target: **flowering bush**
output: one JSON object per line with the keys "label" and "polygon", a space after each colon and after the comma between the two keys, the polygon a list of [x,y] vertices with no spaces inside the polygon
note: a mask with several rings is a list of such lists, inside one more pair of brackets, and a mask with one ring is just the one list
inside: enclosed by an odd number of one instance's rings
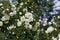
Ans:
{"label": "flowering bush", "polygon": [[0,39],[3,40],[60,40],[60,3],[59,5],[60,1],[56,0],[52,1],[54,0],[17,0],[17,1],[13,3],[12,0],[9,1],[9,2],[2,0],[4,1],[0,1]]}

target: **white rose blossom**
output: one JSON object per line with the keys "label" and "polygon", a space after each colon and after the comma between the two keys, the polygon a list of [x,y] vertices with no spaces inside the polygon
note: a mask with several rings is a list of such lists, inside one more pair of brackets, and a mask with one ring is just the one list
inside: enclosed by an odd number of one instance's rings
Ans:
{"label": "white rose blossom", "polygon": [[41,26],[40,25],[40,23],[38,22],[36,22],[35,27]]}
{"label": "white rose blossom", "polygon": [[59,19],[60,19],[60,16],[56,17]]}
{"label": "white rose blossom", "polygon": [[30,24],[24,26],[26,27],[24,28],[29,29],[27,28],[32,29],[32,25]]}
{"label": "white rose blossom", "polygon": [[25,16],[21,16],[20,19],[23,23],[25,20]]}
{"label": "white rose blossom", "polygon": [[3,21],[9,20],[10,18],[10,16],[9,15],[5,15],[0,19]]}
{"label": "white rose blossom", "polygon": [[0,26],[3,26],[3,22],[1,20],[0,22]]}
{"label": "white rose blossom", "polygon": [[10,12],[9,15],[12,16],[16,15],[17,14],[16,11],[12,11],[14,12]]}
{"label": "white rose blossom", "polygon": [[32,29],[32,25],[29,25],[29,29]]}
{"label": "white rose blossom", "polygon": [[0,3],[0,7],[1,6],[4,4]]}
{"label": "white rose blossom", "polygon": [[26,12],[25,16],[29,21],[29,22],[33,21],[33,17],[32,13],[28,12]]}
{"label": "white rose blossom", "polygon": [[15,25],[11,25],[7,27],[7,30],[10,30],[17,27]]}
{"label": "white rose blossom", "polygon": [[22,12],[19,12],[19,15],[22,15]]}
{"label": "white rose blossom", "polygon": [[22,24],[21,20],[20,22],[19,20],[17,23],[17,26],[21,26]]}
{"label": "white rose blossom", "polygon": [[49,26],[45,32],[47,33],[51,33],[54,29],[51,25],[50,28]]}
{"label": "white rose blossom", "polygon": [[21,6],[25,3],[21,2],[20,5]]}
{"label": "white rose blossom", "polygon": [[33,17],[32,13],[28,12],[26,12],[25,17],[28,18],[32,18]]}
{"label": "white rose blossom", "polygon": [[52,36],[52,40],[57,40],[57,38],[53,37]]}

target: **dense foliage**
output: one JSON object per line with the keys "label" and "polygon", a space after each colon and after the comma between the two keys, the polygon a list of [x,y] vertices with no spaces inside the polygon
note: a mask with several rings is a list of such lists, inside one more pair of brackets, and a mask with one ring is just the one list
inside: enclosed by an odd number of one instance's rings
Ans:
{"label": "dense foliage", "polygon": [[4,0],[2,1],[0,1],[0,40],[60,40],[60,3],[59,5],[60,1],[56,0],[18,0],[14,2],[11,1],[13,0],[9,0],[9,2]]}

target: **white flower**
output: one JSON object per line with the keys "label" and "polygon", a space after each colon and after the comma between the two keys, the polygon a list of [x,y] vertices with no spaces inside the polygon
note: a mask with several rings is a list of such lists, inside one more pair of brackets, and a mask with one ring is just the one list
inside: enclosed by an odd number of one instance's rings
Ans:
{"label": "white flower", "polygon": [[54,29],[57,31],[57,28]]}
{"label": "white flower", "polygon": [[32,16],[30,19],[29,17],[29,20],[30,22],[34,20]]}
{"label": "white flower", "polygon": [[50,33],[55,29],[51,26],[47,28],[46,33]]}
{"label": "white flower", "polygon": [[60,16],[56,17],[59,19],[60,19]]}
{"label": "white flower", "polygon": [[12,7],[11,10],[15,11],[16,9],[16,7]]}
{"label": "white flower", "polygon": [[0,7],[3,8],[5,7]]}
{"label": "white flower", "polygon": [[48,25],[44,23],[43,26],[44,26]]}
{"label": "white flower", "polygon": [[14,7],[16,6],[12,4],[11,6]]}
{"label": "white flower", "polygon": [[20,22],[19,20],[17,23],[17,26],[21,26],[22,24],[21,20]]}
{"label": "white flower", "polygon": [[58,39],[59,40],[60,40],[60,38]]}
{"label": "white flower", "polygon": [[1,20],[0,22],[0,26],[3,26],[3,22]]}
{"label": "white flower", "polygon": [[29,29],[27,28],[32,29],[32,25],[29,24],[24,26],[26,27],[24,28]]}
{"label": "white flower", "polygon": [[6,10],[9,11],[8,7]]}
{"label": "white flower", "polygon": [[20,5],[21,6],[25,3],[21,2]]}
{"label": "white flower", "polygon": [[56,22],[53,22],[54,25],[56,25]]}
{"label": "white flower", "polygon": [[15,33],[16,32],[12,32],[13,36]]}
{"label": "white flower", "polygon": [[59,32],[58,37],[60,40],[60,34]]}
{"label": "white flower", "polygon": [[53,23],[49,22],[47,23],[50,25]]}
{"label": "white flower", "polygon": [[57,38],[52,39],[55,40],[57,40]]}
{"label": "white flower", "polygon": [[9,15],[12,16],[14,15],[13,12],[10,12]]}
{"label": "white flower", "polygon": [[16,26],[14,25],[10,25],[10,26],[6,28],[9,30],[10,30],[14,28],[16,28]]}
{"label": "white flower", "polygon": [[0,3],[0,7],[1,6],[4,4]]}
{"label": "white flower", "polygon": [[28,25],[30,26],[27,28],[32,29],[32,25]]}
{"label": "white flower", "polygon": [[39,19],[39,23],[40,22],[43,20]]}
{"label": "white flower", "polygon": [[43,20],[43,26],[46,26],[47,25],[47,21],[45,20]]}
{"label": "white flower", "polygon": [[15,16],[17,14],[16,10],[14,10],[13,13]]}
{"label": "white flower", "polygon": [[27,4],[27,2],[24,3]]}
{"label": "white flower", "polygon": [[28,20],[29,22],[33,21],[33,17],[32,13],[28,12],[26,12],[25,16]]}
{"label": "white flower", "polygon": [[3,21],[9,20],[10,18],[10,16],[9,15],[5,15],[0,19]]}
{"label": "white flower", "polygon": [[32,14],[34,11],[31,11]]}
{"label": "white flower", "polygon": [[53,37],[52,36],[52,40],[57,40],[57,38]]}
{"label": "white flower", "polygon": [[20,15],[22,15],[22,12],[19,12]]}
{"label": "white flower", "polygon": [[23,23],[25,21],[25,17],[23,16],[22,15],[20,19]]}
{"label": "white flower", "polygon": [[33,17],[32,13],[28,12],[26,12],[25,17],[28,18],[32,18]]}
{"label": "white flower", "polygon": [[40,23],[38,22],[36,22],[35,27],[41,26],[40,25]]}
{"label": "white flower", "polygon": [[12,11],[14,12],[10,12],[9,15],[12,16],[16,15],[17,14],[16,11]]}

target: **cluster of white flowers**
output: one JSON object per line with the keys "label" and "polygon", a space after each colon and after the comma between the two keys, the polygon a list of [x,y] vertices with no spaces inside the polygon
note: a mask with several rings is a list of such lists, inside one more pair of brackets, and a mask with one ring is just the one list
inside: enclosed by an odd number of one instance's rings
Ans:
{"label": "cluster of white flowers", "polygon": [[30,24],[26,24],[25,26],[26,30],[28,27],[28,29],[32,29],[32,25]]}
{"label": "cluster of white flowers", "polygon": [[11,25],[6,28],[9,30],[16,28],[16,26],[15,25]]}
{"label": "cluster of white flowers", "polygon": [[52,36],[52,40],[60,40],[60,32],[57,37]]}
{"label": "cluster of white flowers", "polygon": [[17,13],[15,4],[14,6],[13,4],[11,10],[13,11],[8,14],[11,16],[15,16]]}
{"label": "cluster of white flowers", "polygon": [[52,36],[52,40],[57,40],[57,38],[53,37]]}
{"label": "cluster of white flowers", "polygon": [[[10,30],[21,27],[22,26],[23,27],[22,25],[24,24],[24,26],[27,30],[28,29],[35,31],[37,30],[39,34],[40,31],[44,32],[43,31],[45,30],[45,33],[50,33],[54,31],[54,30],[57,31],[57,29],[51,26],[51,24],[56,25],[56,23],[53,18],[50,22],[47,22],[48,18],[47,17],[46,18],[44,13],[44,18],[41,20],[42,19],[37,19],[40,21],[37,21],[35,20],[33,15],[33,11],[30,12],[29,13],[27,8],[23,8],[22,12],[23,11],[22,13],[20,10],[18,13],[16,9],[18,9],[14,6],[16,5],[12,5],[11,11],[12,9],[12,11],[7,14],[6,12],[5,14],[5,10],[3,10],[1,19],[0,24],[0,26],[4,26],[4,24],[9,25],[8,27],[7,25],[7,30]],[[56,10],[60,9],[60,7],[56,8],[54,7],[58,7],[56,6],[60,5],[59,3],[60,3],[60,2],[57,2],[56,3],[53,7],[56,9],[53,10],[58,9]],[[43,26],[47,26],[48,25],[49,26],[46,31],[43,27],[41,30],[40,27],[41,23]],[[22,1],[20,4],[20,7],[19,8],[23,6],[24,4]],[[56,14],[58,12],[50,12],[50,14]],[[53,37],[52,36],[52,40],[57,40],[57,38]],[[60,40],[60,33],[58,36],[59,40]],[[4,4],[0,3],[0,7],[1,6]],[[60,19],[60,16],[58,16],[58,19]],[[8,7],[6,10],[9,11]],[[14,34],[16,32],[11,33]],[[15,16],[15,19],[13,19],[12,18],[14,18]],[[12,19],[13,20],[10,20],[10,18]],[[18,16],[17,19],[16,16],[17,16]],[[32,23],[35,22],[34,24]],[[46,0],[48,1],[50,0]],[[24,3],[26,4],[28,3]],[[4,8],[3,6],[2,8]],[[24,15],[23,13],[24,11]],[[16,20],[16,24],[15,22]],[[28,1],[29,1],[30,0],[28,0]],[[22,14],[23,14],[23,15],[22,16]],[[9,23],[10,22],[12,23]],[[38,31],[38,29],[39,29],[39,30]]]}
{"label": "cluster of white flowers", "polygon": [[33,17],[32,13],[28,12],[25,14],[25,16],[29,21],[29,22],[33,21]]}
{"label": "cluster of white flowers", "polygon": [[36,22],[33,29],[35,32],[40,26],[40,22]]}
{"label": "cluster of white flowers", "polygon": [[13,16],[17,14],[15,10],[14,11],[9,13],[10,16]]}
{"label": "cluster of white flowers", "polygon": [[28,23],[32,21],[33,21],[33,17],[32,13],[28,12],[27,11],[25,15],[21,17],[21,21],[25,21],[25,27],[28,28],[32,29],[32,25]]}
{"label": "cluster of white flowers", "polygon": [[[26,19],[25,20],[26,28],[28,28],[32,29],[32,25],[28,23],[32,21],[33,21],[33,17],[32,13],[28,12],[26,12],[25,17]],[[28,26],[27,27],[27,25],[28,25]]]}

